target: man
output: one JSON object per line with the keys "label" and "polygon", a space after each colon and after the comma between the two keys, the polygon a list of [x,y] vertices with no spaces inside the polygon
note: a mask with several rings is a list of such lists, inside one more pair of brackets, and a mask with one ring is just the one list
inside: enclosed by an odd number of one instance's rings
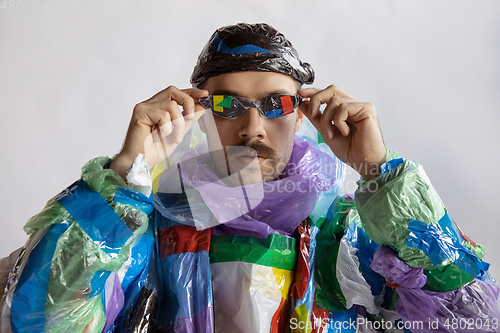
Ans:
{"label": "man", "polygon": [[[488,264],[481,261],[482,249],[459,231],[418,163],[404,160],[385,148],[373,104],[360,102],[338,87],[300,89],[314,80],[311,66],[300,61],[296,51],[284,36],[266,24],[239,24],[218,29],[202,51],[191,79],[193,89],[181,89],[171,86],[135,107],[122,150],[113,159],[97,158],[82,169],[82,178],[49,202],[43,212],[29,220],[24,229],[32,235],[11,273],[3,299],[1,328],[6,331],[165,332],[308,332],[372,330],[426,332],[434,329],[452,332],[468,329],[489,332],[498,331],[498,287],[487,272]],[[362,177],[355,199],[340,195],[343,165],[338,159],[358,169]],[[335,156],[321,151],[319,146],[295,136],[306,116]],[[148,170],[168,157],[167,166],[152,197]],[[189,149],[190,136],[197,121],[208,141]]]}

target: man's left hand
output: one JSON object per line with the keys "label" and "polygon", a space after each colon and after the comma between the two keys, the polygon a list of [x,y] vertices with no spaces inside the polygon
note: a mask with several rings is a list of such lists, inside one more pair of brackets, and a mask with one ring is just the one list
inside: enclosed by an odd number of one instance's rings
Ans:
{"label": "man's left hand", "polygon": [[[338,87],[332,85],[324,89],[310,88],[298,90],[298,94],[305,98],[310,98],[299,105],[299,109],[304,113],[319,132],[326,143],[337,157],[360,173],[364,179],[370,179],[376,177],[380,174],[380,167],[385,161],[386,152],[375,109],[373,104],[360,101]],[[321,113],[320,106],[326,104],[325,110]]]}

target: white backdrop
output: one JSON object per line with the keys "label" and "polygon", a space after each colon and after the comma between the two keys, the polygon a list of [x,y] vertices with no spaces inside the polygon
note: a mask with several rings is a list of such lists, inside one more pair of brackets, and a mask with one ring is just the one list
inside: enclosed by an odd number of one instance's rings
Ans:
{"label": "white backdrop", "polygon": [[21,228],[29,217],[41,210],[45,202],[79,177],[80,169],[88,159],[101,155],[112,155],[120,149],[134,105],[169,85],[188,87],[190,74],[200,51],[216,27],[239,22],[268,22],[286,35],[298,49],[302,59],[312,64],[317,74],[316,87],[325,87],[333,82],[359,99],[375,103],[386,144],[403,156],[421,162],[450,212],[465,233],[486,247],[486,260],[492,264],[491,273],[500,278],[499,220],[498,216],[500,179],[499,175],[500,81],[500,2],[481,0],[335,0],[171,1],[106,0],[62,1],[48,0],[38,11],[27,5],[41,0],[1,0],[0,17],[0,193],[1,231],[0,256],[6,256],[27,240]]}

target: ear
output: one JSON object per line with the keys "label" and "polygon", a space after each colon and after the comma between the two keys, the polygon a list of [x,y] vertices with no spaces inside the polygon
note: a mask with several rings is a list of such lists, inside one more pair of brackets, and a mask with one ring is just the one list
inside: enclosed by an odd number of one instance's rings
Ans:
{"label": "ear", "polygon": [[305,116],[300,109],[297,108],[297,117],[295,125],[295,132],[297,132],[299,130],[301,125],[303,121]]}

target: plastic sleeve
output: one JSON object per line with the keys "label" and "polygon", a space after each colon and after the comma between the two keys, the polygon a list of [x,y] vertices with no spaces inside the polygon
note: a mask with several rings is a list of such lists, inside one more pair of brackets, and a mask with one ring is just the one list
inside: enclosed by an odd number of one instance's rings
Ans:
{"label": "plastic sleeve", "polygon": [[107,157],[99,157],[88,162],[82,169],[81,178],[49,201],[43,210],[28,221],[24,229],[31,237],[22,258],[18,261],[15,276],[11,276],[5,296],[8,300],[2,310],[2,330],[8,321],[13,331],[22,332],[66,332],[71,331],[104,332],[111,326],[123,307],[125,294],[132,281],[148,267],[154,238],[146,234],[149,222],[148,215],[153,211],[153,204],[150,198],[139,192],[132,190],[117,173],[104,167],[112,161]]}
{"label": "plastic sleeve", "polygon": [[442,202],[423,169],[417,162],[408,160],[401,163],[394,168],[382,174],[378,177],[361,183],[355,194],[356,205],[368,237],[382,245],[395,247],[400,257],[411,266],[418,267],[427,267],[432,266],[432,262],[423,251],[407,246],[409,231],[408,225],[411,220],[421,221],[431,225],[437,223],[446,213],[445,208]]}
{"label": "plastic sleeve", "polygon": [[7,283],[7,281],[9,274],[18,258],[23,248],[21,247],[13,252],[7,257],[0,259],[0,297],[3,293],[3,291]]}

